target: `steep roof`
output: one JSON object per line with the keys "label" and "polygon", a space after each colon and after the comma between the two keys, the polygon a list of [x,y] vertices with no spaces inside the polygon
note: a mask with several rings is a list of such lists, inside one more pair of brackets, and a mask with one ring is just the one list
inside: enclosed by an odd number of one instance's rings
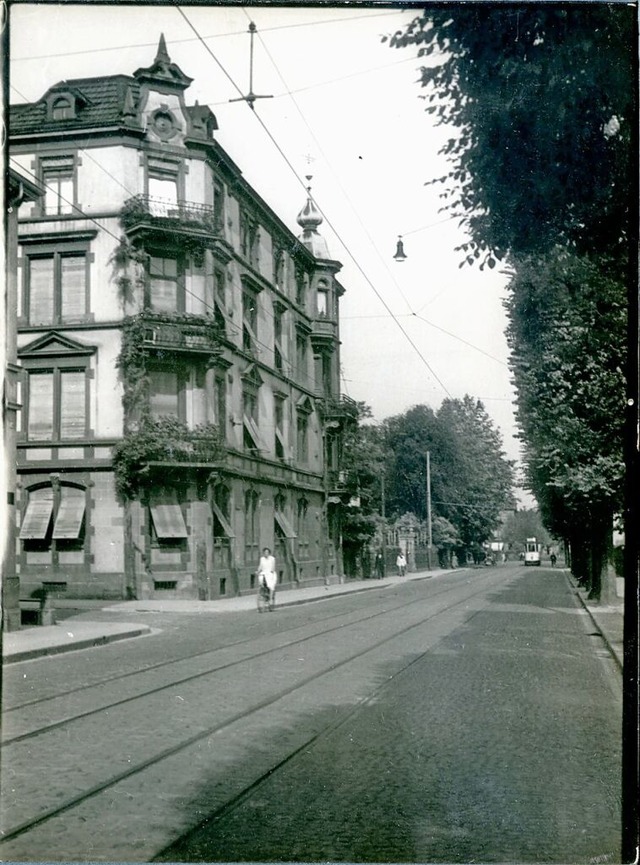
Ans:
{"label": "steep roof", "polygon": [[[137,102],[140,86],[135,78],[125,75],[75,79],[60,82],[47,90],[37,102],[10,106],[9,117],[9,136],[21,135],[39,132],[52,132],[64,130],[83,129],[94,127],[119,126],[123,124],[123,111],[127,89],[131,88],[132,95]],[[59,120],[47,120],[47,103],[51,94],[66,91],[82,97],[83,103],[78,109],[75,118]]]}

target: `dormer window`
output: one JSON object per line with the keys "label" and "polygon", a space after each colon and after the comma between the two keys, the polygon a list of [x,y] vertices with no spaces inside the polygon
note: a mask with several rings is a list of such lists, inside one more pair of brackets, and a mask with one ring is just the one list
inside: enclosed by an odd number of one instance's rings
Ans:
{"label": "dormer window", "polygon": [[56,98],[51,107],[51,119],[55,121],[69,119],[73,119],[75,115],[74,105],[71,98],[66,96]]}
{"label": "dormer window", "polygon": [[58,121],[75,119],[80,111],[86,106],[92,103],[78,90],[74,88],[69,88],[63,85],[58,85],[49,92],[47,96],[47,119],[50,121]]}

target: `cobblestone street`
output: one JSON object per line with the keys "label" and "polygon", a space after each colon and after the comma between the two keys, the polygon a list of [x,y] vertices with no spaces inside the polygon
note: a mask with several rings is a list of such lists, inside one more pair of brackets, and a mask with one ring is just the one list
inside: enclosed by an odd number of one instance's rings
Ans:
{"label": "cobblestone street", "polygon": [[[14,664],[8,669],[3,790],[13,789],[12,803],[3,805],[5,840],[0,846],[4,859],[62,859],[196,861],[616,862],[619,849],[620,675],[561,572],[513,567],[457,572],[277,611],[266,617],[249,610],[217,617],[159,614],[145,620],[155,628],[150,636],[68,656]],[[46,688],[47,704],[34,703],[38,688]]]}

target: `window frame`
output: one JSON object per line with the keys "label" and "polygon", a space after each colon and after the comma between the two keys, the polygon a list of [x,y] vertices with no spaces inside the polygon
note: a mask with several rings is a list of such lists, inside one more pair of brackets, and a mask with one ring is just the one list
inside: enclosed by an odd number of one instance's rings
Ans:
{"label": "window frame", "polygon": [[[146,153],[144,166],[145,170],[144,177],[145,193],[148,199],[150,212],[156,216],[171,216],[171,205],[175,204],[176,212],[184,198],[184,166],[182,160],[168,157],[163,153]],[[171,179],[175,186],[175,202],[170,198],[166,198],[166,205],[161,204],[165,199],[153,195],[150,191],[150,180],[164,180]],[[157,202],[157,212],[153,213],[153,201]]]}
{"label": "window frame", "polygon": [[[52,217],[70,217],[82,209],[77,199],[77,168],[80,163],[76,152],[43,155],[38,158],[38,179],[44,190],[39,202],[39,211],[41,216]],[[60,180],[71,180],[71,197],[61,196],[60,187]],[[57,179],[56,190],[57,205],[54,210],[49,208],[48,203],[50,199],[47,193],[54,191],[53,181]],[[55,162],[61,163],[65,159],[69,167],[62,165],[54,165]]]}
{"label": "window frame", "polygon": [[[24,400],[19,438],[30,443],[46,443],[51,446],[61,443],[78,443],[93,438],[93,432],[90,428],[90,400],[91,396],[90,383],[92,376],[88,359],[77,356],[66,358],[25,358],[21,361],[24,371],[24,384],[23,388]],[[84,374],[84,422],[82,435],[74,437],[62,437],[62,375],[75,372]],[[31,376],[51,375],[52,432],[50,438],[32,437],[30,433],[32,387]]]}
{"label": "window frame", "polygon": [[[91,251],[91,239],[67,238],[63,235],[55,241],[32,242],[32,238],[20,238],[19,243],[23,247],[22,260],[23,264],[22,295],[22,308],[18,323],[31,327],[56,327],[90,322],[94,321],[94,316],[90,311],[91,285],[91,266],[94,260],[94,255]],[[31,322],[32,290],[31,278],[32,272],[32,261],[52,259],[53,271],[53,285],[52,316],[49,322]],[[80,316],[66,318],[62,316],[63,307],[62,258],[84,258],[84,311]],[[96,235],[92,231],[91,238]]]}
{"label": "window frame", "polygon": [[[147,390],[146,395],[147,409],[152,420],[159,420],[164,417],[175,417],[183,423],[187,423],[187,389],[189,382],[189,377],[187,371],[179,364],[173,364],[158,362],[151,360],[148,365],[147,370]],[[152,376],[155,374],[168,374],[174,374],[176,377],[176,392],[177,414],[166,414],[156,415],[152,409],[151,403],[152,393]]]}
{"label": "window frame", "polygon": [[[56,573],[59,568],[84,568],[89,550],[88,539],[90,535],[87,524],[90,507],[89,488],[81,483],[65,481],[53,484],[49,482],[37,482],[25,490],[26,494],[21,512],[20,530],[18,536],[20,541],[22,566],[28,569],[43,567],[33,562],[28,562],[27,557],[29,553],[51,553],[50,565]],[[75,538],[64,538],[54,537],[63,499],[63,491],[66,489],[76,490],[84,495],[83,514]],[[22,538],[21,533],[33,494],[45,490],[51,490],[52,507],[49,516],[46,531],[42,538]],[[66,552],[82,552],[84,561],[76,563],[60,563],[60,554]]]}
{"label": "window frame", "polygon": [[[145,279],[143,305],[145,310],[167,315],[178,314],[185,312],[186,291],[185,258],[178,250],[152,248],[147,250],[147,255],[145,267]],[[154,278],[161,279],[158,275],[151,275],[151,265],[152,259],[160,259],[164,261],[176,261],[176,275],[175,280],[162,276],[167,281],[175,281],[176,289],[176,302],[175,309],[156,309],[152,304],[152,285]]]}

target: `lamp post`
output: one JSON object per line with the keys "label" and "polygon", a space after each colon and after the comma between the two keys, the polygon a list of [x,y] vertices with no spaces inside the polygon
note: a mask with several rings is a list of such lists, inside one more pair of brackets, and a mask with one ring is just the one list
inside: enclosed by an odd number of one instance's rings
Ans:
{"label": "lamp post", "polygon": [[431,498],[431,484],[430,461],[430,452],[427,450],[426,457],[426,490],[428,541],[428,569],[432,570],[432,521]]}

